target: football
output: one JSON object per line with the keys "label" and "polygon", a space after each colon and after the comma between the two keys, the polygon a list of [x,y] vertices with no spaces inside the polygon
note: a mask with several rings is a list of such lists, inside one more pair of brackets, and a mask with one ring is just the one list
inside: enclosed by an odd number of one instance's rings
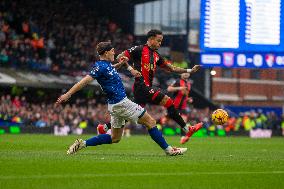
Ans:
{"label": "football", "polygon": [[224,110],[222,109],[218,109],[216,110],[212,113],[212,114],[211,118],[214,124],[218,125],[222,125],[226,123],[228,121],[229,117],[228,113]]}

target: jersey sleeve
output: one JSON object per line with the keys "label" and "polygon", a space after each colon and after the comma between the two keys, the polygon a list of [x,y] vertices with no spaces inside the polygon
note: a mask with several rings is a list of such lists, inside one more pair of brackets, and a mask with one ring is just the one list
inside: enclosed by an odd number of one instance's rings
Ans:
{"label": "jersey sleeve", "polygon": [[124,55],[129,59],[133,59],[139,55],[139,46],[133,46],[135,47],[131,47],[131,48],[124,51]]}
{"label": "jersey sleeve", "polygon": [[103,67],[95,66],[90,70],[90,71],[88,75],[90,75],[92,78],[97,79],[97,78],[102,76],[103,74]]}

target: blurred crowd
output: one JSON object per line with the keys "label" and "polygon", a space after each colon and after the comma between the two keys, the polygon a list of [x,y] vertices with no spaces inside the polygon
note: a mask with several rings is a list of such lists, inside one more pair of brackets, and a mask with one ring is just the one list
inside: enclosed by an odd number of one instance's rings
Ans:
{"label": "blurred crowd", "polygon": [[[90,100],[83,98],[79,98],[73,103],[62,105],[56,105],[53,103],[29,103],[24,96],[16,96],[12,98],[10,95],[4,95],[0,97],[0,119],[3,120],[19,124],[23,126],[46,127],[64,127],[66,126],[72,130],[77,128],[84,129],[88,127],[95,127],[100,123],[106,123],[110,121],[110,117],[108,113],[106,104],[98,102],[94,99]],[[205,126],[204,127],[208,133],[216,133],[221,130],[229,134],[233,132],[244,131],[248,131],[259,128],[264,129],[282,130],[284,135],[284,115],[281,117],[277,116],[273,111],[265,114],[260,111],[256,112],[254,111],[242,113],[238,116],[231,115],[228,122],[223,125],[214,125],[211,121],[210,116],[212,112],[208,109],[195,109],[191,108],[188,112],[187,116],[190,124],[193,124],[197,122],[203,121]],[[177,128],[177,124],[166,117],[166,109],[160,106],[147,106],[146,109],[156,119],[159,126],[163,128]],[[134,128],[131,125],[130,128]]]}
{"label": "blurred crowd", "polygon": [[95,11],[90,7],[87,6],[79,0],[75,0],[70,3],[66,0],[54,0],[52,3],[47,0],[38,1],[26,0],[14,0],[16,1],[0,0],[0,66],[4,66],[25,69],[41,71],[64,72],[71,74],[76,74],[76,72],[87,69],[92,61],[96,60],[96,54],[95,50],[96,44],[100,41],[111,40],[118,52],[131,46],[133,42],[133,35],[124,33],[118,25],[118,24],[102,17],[98,18]]}
{"label": "blurred crowd", "polygon": [[[89,100],[85,98],[80,98],[76,99],[74,103],[67,103],[64,105],[57,105],[54,103],[48,103],[44,102],[40,103],[31,103],[27,101],[25,96],[18,96],[12,97],[9,95],[0,96],[0,119],[11,122],[17,123],[23,126],[48,127],[58,126],[62,127],[67,125],[72,128],[77,128],[96,127],[100,123],[106,123],[110,121],[110,117],[107,110],[107,105],[104,103],[98,102],[94,99]],[[166,113],[162,107],[158,106],[150,106],[147,110],[154,115],[153,117],[158,120],[161,117]]]}
{"label": "blurred crowd", "polygon": [[48,127],[59,126],[59,127],[68,126],[72,128],[76,128],[79,127],[84,129],[89,126],[94,126],[101,122],[107,121],[106,112],[106,105],[98,103],[94,100],[77,99],[75,103],[71,104],[61,105],[57,105],[54,103],[31,103],[27,102],[24,96],[20,97],[16,96],[12,99],[10,95],[1,96],[0,105],[0,119],[12,122],[17,123],[23,126]]}

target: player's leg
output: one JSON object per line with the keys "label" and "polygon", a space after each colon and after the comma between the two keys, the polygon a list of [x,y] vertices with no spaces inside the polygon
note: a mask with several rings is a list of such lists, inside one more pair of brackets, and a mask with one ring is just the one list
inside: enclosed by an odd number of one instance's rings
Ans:
{"label": "player's leg", "polygon": [[110,135],[106,134],[102,134],[94,137],[90,138],[86,140],[80,139],[76,139],[74,143],[71,145],[67,151],[67,154],[73,154],[84,148],[88,146],[95,146],[105,144],[111,144],[112,142],[112,137]]}
{"label": "player's leg", "polygon": [[86,147],[86,141],[85,141],[82,139],[76,139],[74,143],[70,146],[69,147],[67,151],[67,153],[68,155],[73,154],[74,154],[80,150]]}
{"label": "player's leg", "polygon": [[158,130],[156,126],[156,122],[154,118],[152,118],[146,111],[143,116],[139,118],[138,123],[142,124],[146,126],[148,130],[148,132],[152,139],[164,150],[166,154],[171,156],[180,155],[184,154],[187,150],[187,148],[180,148],[172,147],[169,145],[168,145],[166,141],[162,135],[162,133]]}
{"label": "player's leg", "polygon": [[118,143],[121,139],[122,133],[123,131],[124,119],[119,116],[115,115],[111,115],[112,135],[106,134],[104,134],[98,135],[94,137],[87,140],[86,141],[86,146],[95,146],[103,144],[107,144]]}
{"label": "player's leg", "polygon": [[171,98],[161,92],[161,91],[151,87],[144,85],[143,87],[141,86],[134,88],[134,94],[135,102],[139,102],[146,101],[147,103],[159,105],[164,106],[166,109],[167,107],[168,115],[169,117],[179,124],[181,128],[188,132],[188,130],[186,126],[186,124],[175,108],[173,104],[173,102]]}
{"label": "player's leg", "polygon": [[127,123],[126,123],[124,128],[123,135],[123,136],[128,137],[132,136],[131,135],[132,126],[129,122]]}
{"label": "player's leg", "polygon": [[[111,122],[107,123],[104,123],[106,124],[102,123],[98,124],[97,129],[97,133],[98,135],[103,134],[107,134],[111,135],[112,131],[111,126]],[[122,125],[123,129],[127,123],[127,120],[125,120],[125,124]],[[129,134],[130,136],[130,132],[129,130]]]}
{"label": "player's leg", "polygon": [[[100,134],[107,134],[111,135],[112,131],[111,126],[111,122],[107,122],[109,123],[99,123],[97,127],[97,132],[98,136]],[[125,131],[125,126],[127,121],[125,119],[122,124],[122,126],[124,129]]]}
{"label": "player's leg", "polygon": [[[188,123],[188,117],[182,110],[178,110],[180,113],[180,115],[185,122],[186,123]],[[181,130],[181,134],[180,132],[181,136],[184,136],[186,134],[184,130]]]}
{"label": "player's leg", "polygon": [[[183,144],[188,141],[189,137],[186,136],[186,132],[183,130],[181,130],[181,136],[180,143]],[[188,122],[188,115],[186,115],[181,109],[180,113],[181,111],[181,116],[186,123]]]}
{"label": "player's leg", "polygon": [[136,102],[143,102],[143,101],[148,103],[153,104],[164,106],[166,109],[167,107],[168,115],[169,117],[179,124],[183,131],[186,133],[185,138],[181,143],[183,144],[183,143],[187,142],[194,132],[198,131],[201,127],[202,127],[203,123],[199,123],[191,127],[192,126],[187,126],[185,122],[175,107],[174,108],[173,100],[169,97],[161,92],[161,91],[151,87],[145,86],[146,85],[142,86],[138,85],[140,86],[134,88],[134,97]]}
{"label": "player's leg", "polygon": [[148,91],[149,91],[147,99],[148,99],[149,103],[163,106],[167,109],[168,113],[168,117],[169,117],[179,124],[182,129],[186,132],[188,132],[189,129],[188,128],[186,125],[185,121],[183,119],[180,115],[176,108],[174,107],[173,100],[169,97],[160,91],[149,87]]}
{"label": "player's leg", "polygon": [[138,122],[138,123],[146,126],[148,130],[148,132],[152,139],[164,150],[165,150],[166,154],[171,155],[181,155],[188,149],[186,148],[174,148],[168,145],[161,133],[157,128],[155,119],[150,116],[143,107],[127,99],[125,103],[124,104],[123,103],[125,112],[121,112],[122,116],[123,117],[132,122]]}
{"label": "player's leg", "polygon": [[105,124],[103,123],[99,123],[97,127],[97,132],[98,136],[100,134],[107,134],[108,130],[112,129],[111,128],[111,123],[110,122]]}
{"label": "player's leg", "polygon": [[186,123],[178,111],[174,106],[173,101],[171,98],[164,94],[158,91],[156,97],[153,101],[154,103],[158,103],[159,101],[159,105],[163,106],[166,108],[167,108],[168,113],[168,117],[169,117],[179,124],[183,131],[186,133],[184,137],[183,136],[180,142],[182,144],[186,143],[192,135],[200,129],[202,128],[203,124],[202,122],[198,123],[193,126],[187,125]]}
{"label": "player's leg", "polygon": [[122,136],[125,123],[125,122],[124,118],[118,117],[116,119],[112,119],[111,124],[112,126],[111,131],[112,143],[118,143],[121,139]]}
{"label": "player's leg", "polygon": [[169,146],[163,137],[160,131],[157,129],[156,124],[156,120],[151,117],[146,111],[143,116],[138,119],[138,123],[146,126],[148,130],[148,132],[153,140],[164,150],[166,150]]}
{"label": "player's leg", "polygon": [[175,121],[175,122],[179,124],[182,129],[186,132],[188,132],[188,127],[186,127],[186,123],[185,122],[181,116],[176,108],[174,107],[173,100],[169,97],[168,96],[161,93],[160,92],[160,96],[162,96],[162,98],[161,100],[159,99],[160,100],[159,105],[164,106],[167,110],[168,114],[168,118],[169,117]]}
{"label": "player's leg", "polygon": [[101,134],[88,139],[84,141],[83,139],[76,139],[74,143],[70,146],[67,152],[67,154],[73,154],[86,147],[91,146],[95,146],[104,144],[108,144],[117,143],[120,141],[122,134],[123,130],[122,126],[125,120],[118,116],[112,115],[111,118],[111,122],[113,126],[113,128],[112,135],[106,134]]}

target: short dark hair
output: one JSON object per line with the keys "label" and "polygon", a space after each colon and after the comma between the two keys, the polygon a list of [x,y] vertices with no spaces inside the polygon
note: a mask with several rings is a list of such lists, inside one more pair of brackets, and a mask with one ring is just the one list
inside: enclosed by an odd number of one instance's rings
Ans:
{"label": "short dark hair", "polygon": [[101,55],[105,53],[105,51],[110,51],[113,47],[111,43],[112,42],[99,42],[96,47],[96,49],[99,55]]}
{"label": "short dark hair", "polygon": [[147,34],[147,39],[151,38],[152,37],[156,37],[156,35],[162,35],[162,31],[154,29],[150,30]]}

